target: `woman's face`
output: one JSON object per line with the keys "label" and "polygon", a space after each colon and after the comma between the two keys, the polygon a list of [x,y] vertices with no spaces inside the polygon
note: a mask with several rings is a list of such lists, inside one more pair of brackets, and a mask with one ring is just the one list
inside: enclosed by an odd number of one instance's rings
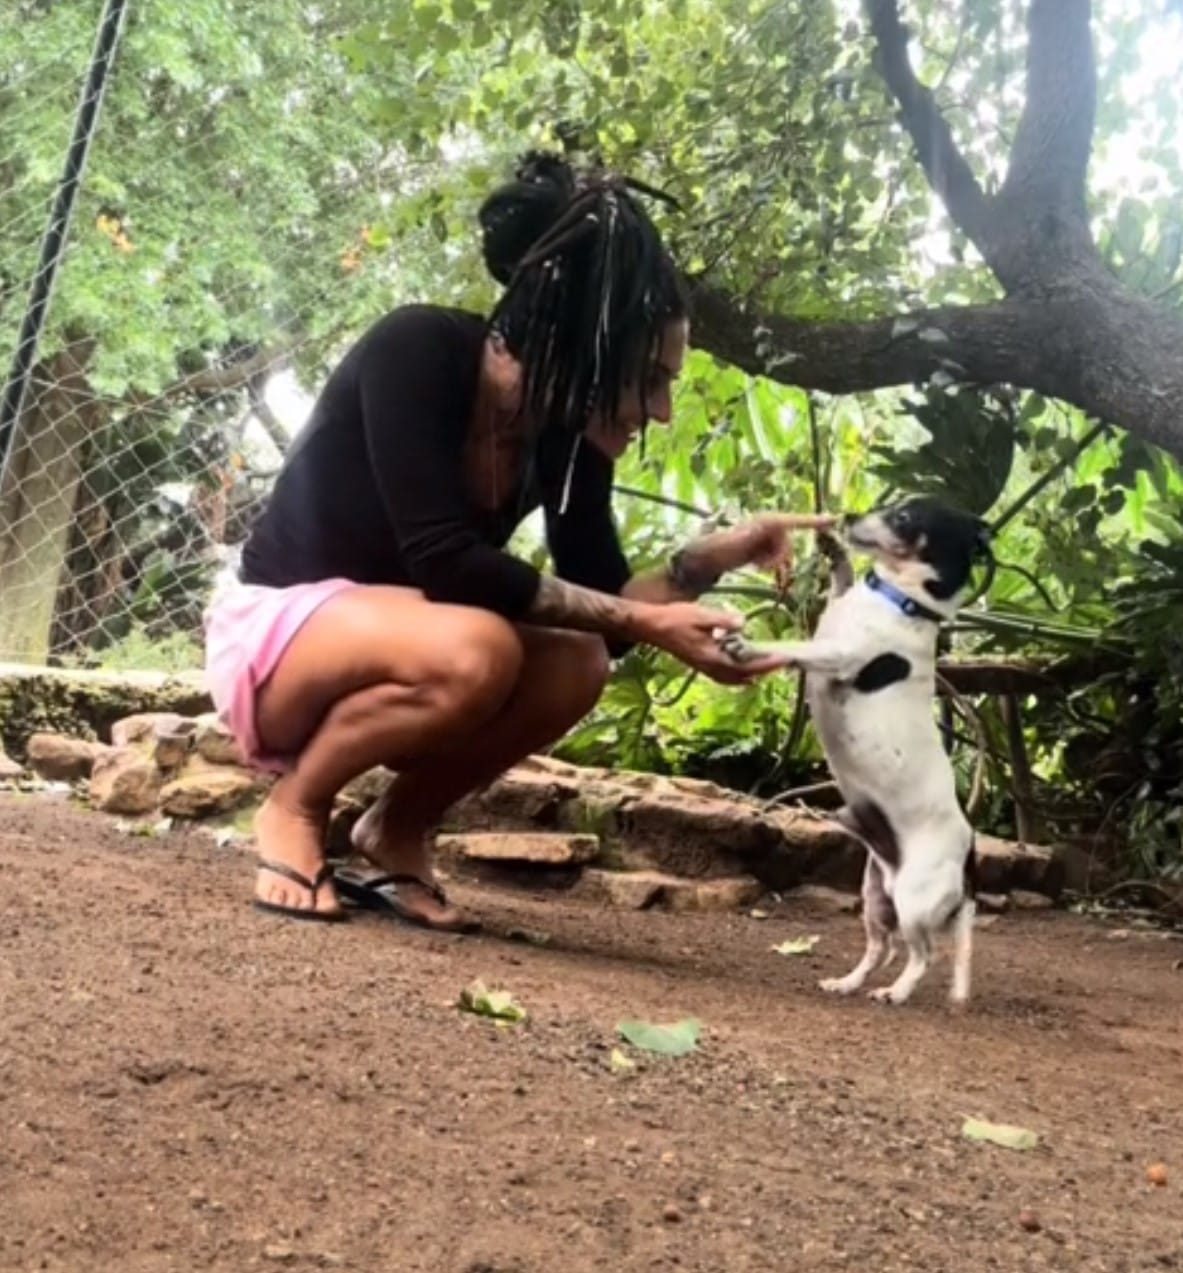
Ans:
{"label": "woman's face", "polygon": [[649,366],[645,384],[631,383],[625,385],[615,417],[610,421],[599,415],[593,417],[584,431],[587,439],[611,459],[618,459],[648,422],[667,425],[672,417],[672,395],[674,383],[681,372],[687,351],[689,327],[687,320],[679,319],[666,323]]}

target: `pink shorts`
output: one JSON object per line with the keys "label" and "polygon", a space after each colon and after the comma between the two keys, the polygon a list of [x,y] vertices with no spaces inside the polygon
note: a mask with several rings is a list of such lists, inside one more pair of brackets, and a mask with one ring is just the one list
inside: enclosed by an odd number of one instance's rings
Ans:
{"label": "pink shorts", "polygon": [[258,690],[266,683],[292,639],[312,614],[330,598],[357,585],[345,578],[335,578],[278,589],[228,580],[218,587],[204,614],[206,654],[206,682],[220,721],[231,731],[248,762],[257,768],[282,773],[291,768],[293,758],[262,754],[255,722],[255,703]]}

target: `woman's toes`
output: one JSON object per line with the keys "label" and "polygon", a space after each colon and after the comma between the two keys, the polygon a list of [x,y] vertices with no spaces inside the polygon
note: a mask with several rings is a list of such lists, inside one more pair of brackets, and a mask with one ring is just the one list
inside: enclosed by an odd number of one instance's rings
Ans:
{"label": "woman's toes", "polygon": [[276,799],[274,791],[256,815],[255,826],[256,840],[260,864],[256,879],[255,896],[259,901],[289,909],[307,909],[336,914],[342,909],[329,876],[317,879],[324,868],[324,819],[295,809]]}

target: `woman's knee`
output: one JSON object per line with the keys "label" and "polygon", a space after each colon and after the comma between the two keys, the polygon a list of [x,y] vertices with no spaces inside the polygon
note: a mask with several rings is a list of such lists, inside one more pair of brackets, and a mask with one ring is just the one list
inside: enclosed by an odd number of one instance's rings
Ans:
{"label": "woman's knee", "polygon": [[547,701],[552,704],[560,724],[565,726],[579,721],[593,709],[602,695],[611,670],[611,663],[604,640],[597,635],[571,631],[548,631],[532,659],[529,647],[522,676],[533,676],[544,682]]}
{"label": "woman's knee", "polygon": [[474,609],[450,616],[447,632],[441,630],[435,663],[425,688],[445,714],[478,723],[495,714],[512,693],[520,675],[524,657],[521,641],[512,625],[495,614]]}

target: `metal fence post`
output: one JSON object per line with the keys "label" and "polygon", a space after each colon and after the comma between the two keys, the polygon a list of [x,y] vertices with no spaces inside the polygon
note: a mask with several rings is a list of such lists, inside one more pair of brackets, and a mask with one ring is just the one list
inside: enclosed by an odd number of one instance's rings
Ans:
{"label": "metal fence post", "polygon": [[107,0],[99,25],[87,78],[76,114],[73,135],[43,241],[39,264],[32,282],[9,376],[0,403],[0,489],[9,463],[16,449],[18,423],[45,321],[52,290],[65,249],[72,212],[99,117],[102,99],[123,31],[129,0]]}

